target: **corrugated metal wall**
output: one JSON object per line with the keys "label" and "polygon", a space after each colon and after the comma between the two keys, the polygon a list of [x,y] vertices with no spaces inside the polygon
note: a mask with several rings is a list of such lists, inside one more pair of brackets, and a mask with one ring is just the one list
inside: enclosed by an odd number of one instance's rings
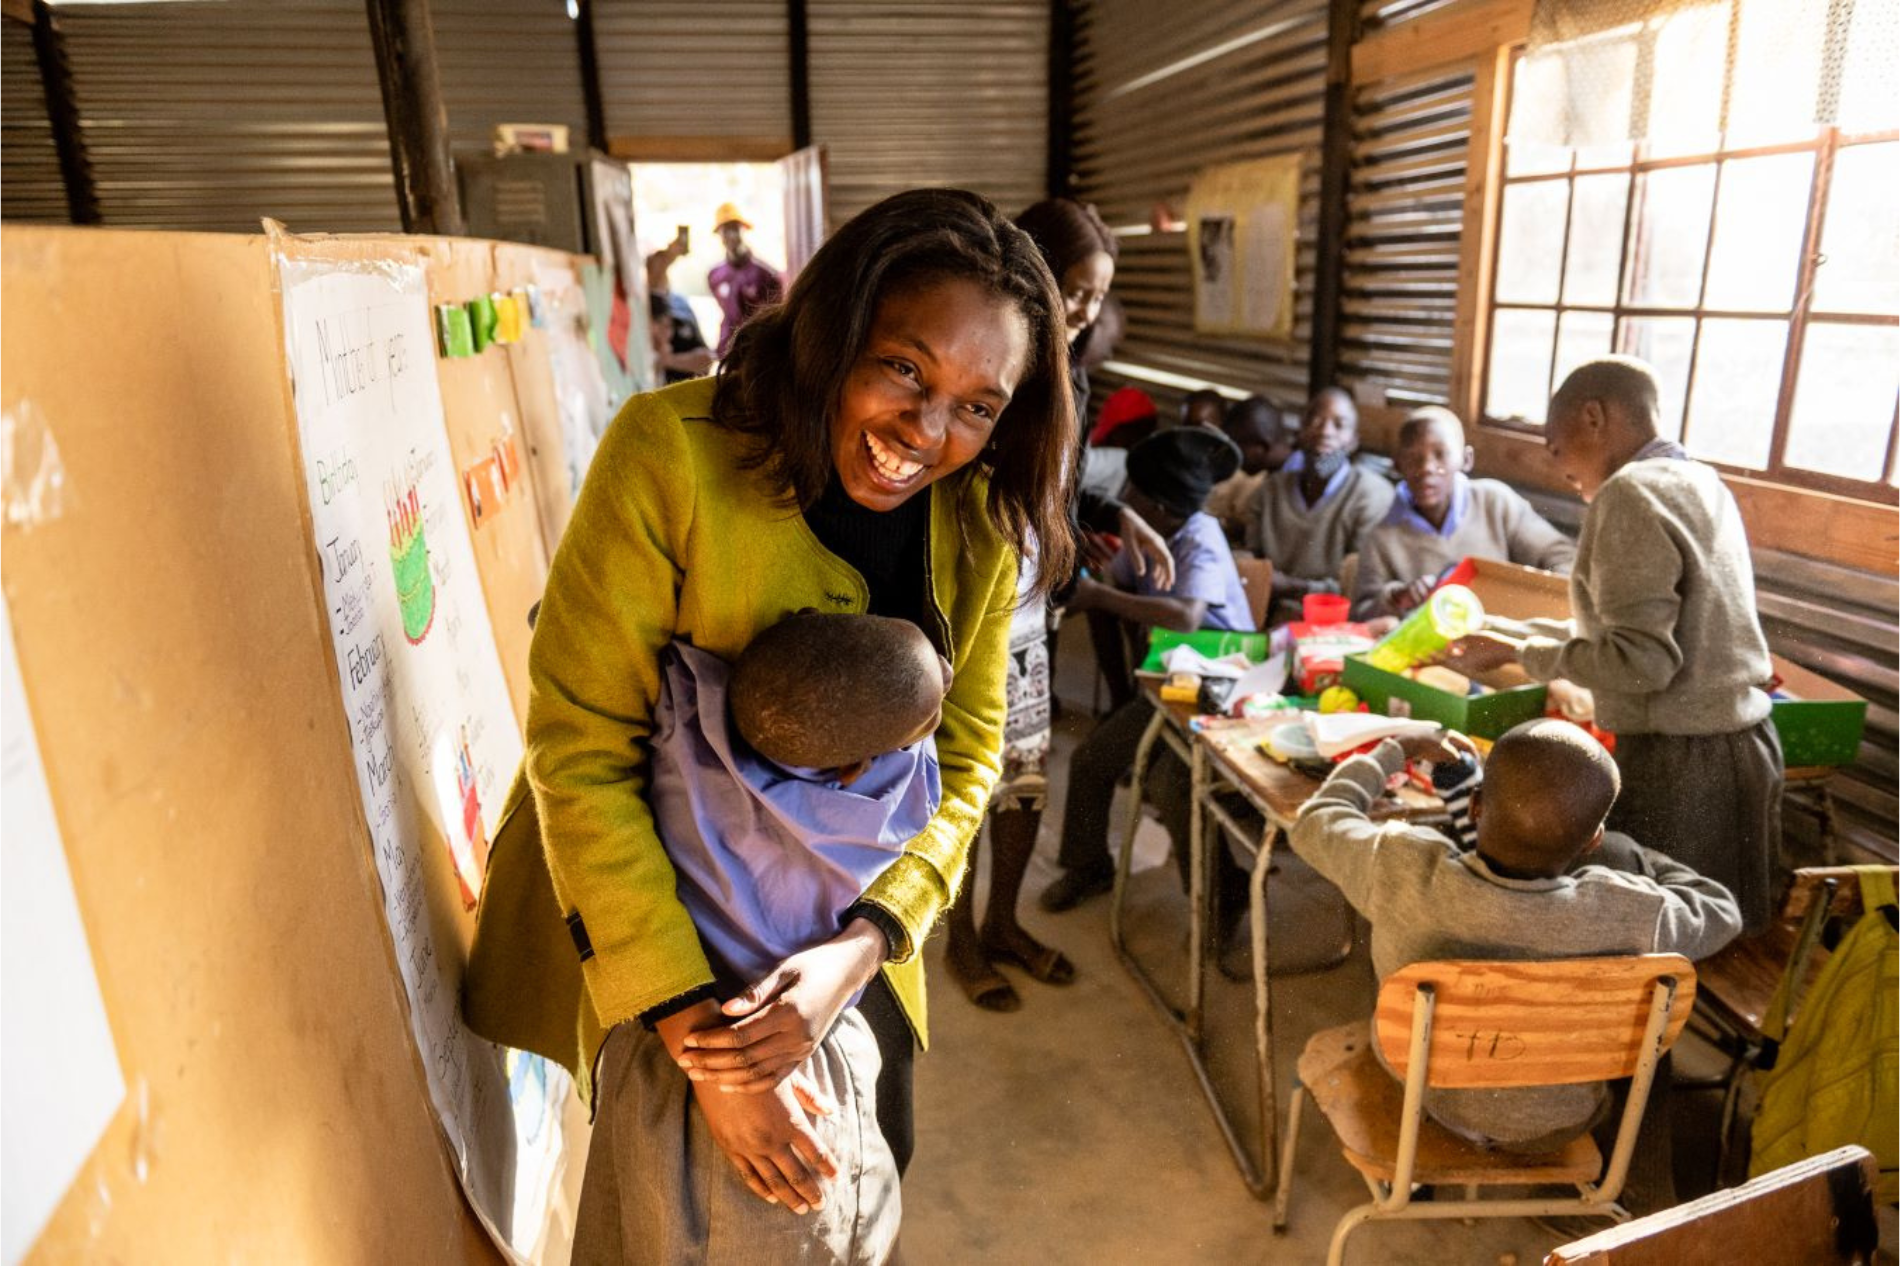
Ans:
{"label": "corrugated metal wall", "polygon": [[[1340,360],[1342,381],[1355,387],[1380,389],[1393,406],[1448,400],[1472,91],[1470,71],[1440,71],[1355,85],[1353,167],[1350,183]],[[1833,778],[1836,837],[1877,855],[1895,859],[1900,735],[1900,634],[1894,622],[1900,587],[1894,580],[1787,555],[1757,553],[1758,607],[1774,651],[1837,682],[1870,701],[1868,723],[1858,762]],[[1452,0],[1365,0],[1361,19],[1368,32],[1441,8]],[[1575,531],[1583,512],[1575,500],[1531,494],[1551,519]],[[1798,810],[1788,814],[1791,840],[1812,830],[1812,819]]]}
{"label": "corrugated metal wall", "polygon": [[1044,196],[1047,170],[1049,4],[1044,0],[811,0],[808,9],[812,138],[828,148],[831,222],[834,226],[891,193],[916,186],[945,185],[974,189],[1013,213]]}
{"label": "corrugated metal wall", "polygon": [[399,231],[383,108],[361,0],[232,0],[217,4],[65,5],[61,13],[86,148],[93,168],[103,223],[117,227],[256,231],[260,216],[274,216],[298,231]]}
{"label": "corrugated metal wall", "polygon": [[1339,354],[1340,379],[1366,396],[1365,387],[1376,387],[1393,406],[1448,400],[1473,79],[1469,71],[1451,74],[1440,71],[1358,86],[1353,97],[1353,163],[1349,186]]}
{"label": "corrugated metal wall", "polygon": [[582,84],[576,23],[568,17],[566,0],[431,0],[441,85],[451,133],[452,152],[490,151],[492,126],[499,123],[562,123],[570,129],[569,146],[577,151],[587,144],[585,92]]}
{"label": "corrugated metal wall", "polygon": [[10,19],[0,21],[0,213],[6,220],[68,222],[69,210],[58,156],[49,119],[30,25]]}
{"label": "corrugated metal wall", "polygon": [[658,137],[785,138],[788,150],[791,135],[788,21],[785,0],[724,0],[714,5],[690,0],[594,0],[593,19],[607,131],[610,137]]}
{"label": "corrugated metal wall", "polygon": [[[1291,402],[1307,395],[1327,34],[1327,7],[1319,0],[1198,0],[1171,6],[1164,15],[1143,0],[1082,0],[1076,11],[1074,166],[1077,196],[1098,204],[1111,226],[1126,231],[1114,289],[1127,311],[1128,328],[1114,362],[1096,377],[1107,387],[1132,380],[1170,407],[1186,386],[1206,382],[1237,392],[1261,392]],[[1192,326],[1191,276],[1184,232],[1151,233],[1150,208],[1162,201],[1182,209],[1192,177],[1205,166],[1290,152],[1309,158],[1303,177],[1297,265],[1295,332],[1287,343],[1195,335]]]}

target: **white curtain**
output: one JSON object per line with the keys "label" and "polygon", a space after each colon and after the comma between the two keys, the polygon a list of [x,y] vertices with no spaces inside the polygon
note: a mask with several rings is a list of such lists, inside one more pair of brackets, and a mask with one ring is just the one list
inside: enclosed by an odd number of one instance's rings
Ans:
{"label": "white curtain", "polygon": [[1837,125],[1849,132],[1883,131],[1900,125],[1900,0],[1536,0],[1526,52],[1518,69],[1508,139],[1517,144],[1583,147],[1636,140],[1672,139],[1687,148],[1726,132],[1731,146],[1795,140],[1818,125]]}

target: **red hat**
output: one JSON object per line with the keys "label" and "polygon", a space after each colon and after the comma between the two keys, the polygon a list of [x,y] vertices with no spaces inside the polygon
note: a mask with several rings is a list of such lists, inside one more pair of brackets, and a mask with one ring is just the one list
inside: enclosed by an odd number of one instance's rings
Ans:
{"label": "red hat", "polygon": [[1159,414],[1155,403],[1147,393],[1132,387],[1123,387],[1109,395],[1103,403],[1094,428],[1090,433],[1090,442],[1099,443],[1122,424],[1156,418]]}

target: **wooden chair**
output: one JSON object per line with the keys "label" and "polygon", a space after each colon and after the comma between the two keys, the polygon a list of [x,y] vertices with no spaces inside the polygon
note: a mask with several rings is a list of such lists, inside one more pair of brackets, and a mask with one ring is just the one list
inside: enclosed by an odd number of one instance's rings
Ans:
{"label": "wooden chair", "polygon": [[1745,1184],[1614,1227],[1551,1251],[1544,1266],[1780,1266],[1795,1262],[1809,1266],[1843,1266],[1873,1262],[1879,1238],[1873,1198],[1878,1175],[1876,1158],[1859,1146],[1846,1146],[1765,1174]]}
{"label": "wooden chair", "polygon": [[1247,596],[1249,609],[1256,629],[1264,632],[1268,627],[1268,614],[1272,599],[1273,564],[1270,560],[1237,553],[1234,557],[1235,566]]}
{"label": "wooden chair", "polygon": [[[1308,1094],[1333,1127],[1346,1160],[1361,1172],[1374,1198],[1342,1216],[1332,1237],[1327,1266],[1342,1266],[1348,1236],[1365,1221],[1588,1214],[1629,1218],[1615,1201],[1622,1190],[1657,1064],[1679,1034],[1693,1003],[1696,975],[1687,958],[1671,954],[1532,962],[1447,961],[1412,964],[1382,984],[1372,1028],[1390,1073],[1374,1058],[1363,1022],[1323,1031],[1310,1040],[1299,1061],[1280,1167],[1274,1227],[1284,1229],[1303,1101]],[[1512,1088],[1589,1083],[1627,1077],[1633,1080],[1608,1165],[1588,1131],[1549,1155],[1527,1156],[1483,1148],[1424,1117],[1426,1089]],[[1576,1197],[1478,1199],[1480,1186],[1575,1185]],[[1412,1203],[1414,1184],[1465,1188],[1466,1199]]]}
{"label": "wooden chair", "polygon": [[1696,1013],[1698,1032],[1707,1034],[1730,1058],[1730,1066],[1721,1077],[1698,1085],[1724,1091],[1718,1153],[1718,1176],[1726,1178],[1739,1101],[1748,1068],[1772,1068],[1781,1035],[1785,1034],[1805,993],[1829,957],[1822,936],[1831,919],[1850,925],[1863,913],[1859,882],[1852,867],[1818,867],[1795,870],[1776,922],[1761,935],[1738,940],[1700,965]]}

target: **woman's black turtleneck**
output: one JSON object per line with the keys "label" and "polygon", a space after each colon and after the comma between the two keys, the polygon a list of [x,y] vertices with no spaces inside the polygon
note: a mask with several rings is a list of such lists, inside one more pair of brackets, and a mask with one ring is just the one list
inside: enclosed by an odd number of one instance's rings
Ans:
{"label": "woman's black turtleneck", "polygon": [[927,487],[890,511],[874,511],[852,500],[834,476],[819,500],[804,511],[804,520],[824,547],[860,572],[868,588],[870,613],[912,621],[935,641],[934,620],[928,616],[926,555],[931,497]]}

